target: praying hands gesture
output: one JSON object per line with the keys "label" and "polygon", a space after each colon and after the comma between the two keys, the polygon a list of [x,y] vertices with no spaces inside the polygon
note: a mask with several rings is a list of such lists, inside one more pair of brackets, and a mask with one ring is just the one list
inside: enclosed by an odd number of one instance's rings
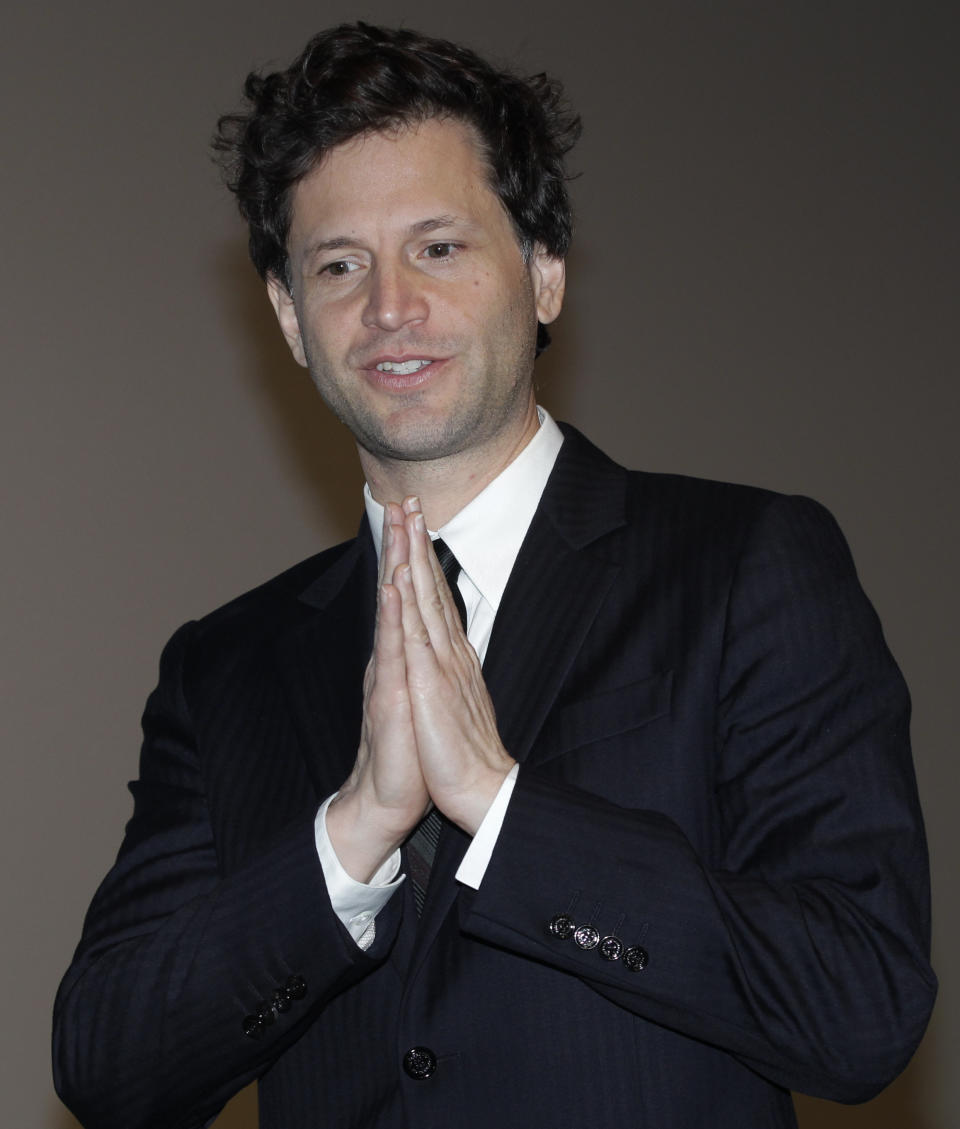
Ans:
{"label": "praying hands gesture", "polygon": [[356,880],[367,881],[433,805],[473,836],[514,762],[500,742],[494,711],[475,651],[467,640],[457,610],[429,538],[418,499],[409,496],[401,506],[391,502],[385,507],[374,648],[365,676],[363,720],[360,743],[354,769],[327,811],[327,831],[342,865]]}

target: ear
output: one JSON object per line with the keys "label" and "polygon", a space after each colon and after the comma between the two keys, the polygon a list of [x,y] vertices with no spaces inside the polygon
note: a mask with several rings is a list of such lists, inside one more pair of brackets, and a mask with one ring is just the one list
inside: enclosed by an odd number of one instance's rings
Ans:
{"label": "ear", "polygon": [[283,334],[296,361],[305,368],[307,363],[302,341],[298,317],[293,298],[283,283],[272,273],[267,275],[267,289],[269,298],[275,312]]}
{"label": "ear", "polygon": [[536,244],[530,266],[539,323],[547,324],[555,320],[559,315],[562,305],[565,287],[565,261],[549,254],[541,244]]}

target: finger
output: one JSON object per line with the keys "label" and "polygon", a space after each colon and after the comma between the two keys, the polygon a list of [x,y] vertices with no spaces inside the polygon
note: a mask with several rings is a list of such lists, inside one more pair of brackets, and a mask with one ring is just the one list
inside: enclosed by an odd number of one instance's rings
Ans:
{"label": "finger", "polygon": [[[374,663],[373,680],[377,687],[389,694],[403,689],[406,677],[401,595],[393,585],[385,584],[379,589],[378,610],[378,625],[375,637],[373,659]],[[373,688],[372,684],[369,689],[372,694]]]}
{"label": "finger", "polygon": [[[444,574],[438,560],[424,523],[422,531],[424,545],[427,550],[426,557],[430,565],[441,603],[448,634],[453,638],[460,634],[466,639],[458,609],[454,603]],[[401,509],[406,518],[422,512],[421,502],[417,495],[410,495],[404,498]],[[408,520],[406,524],[409,533],[414,531]]]}
{"label": "finger", "polygon": [[427,533],[423,515],[418,512],[407,516],[406,524],[410,545],[410,563],[413,585],[422,619],[427,628],[433,645],[441,656],[448,654],[455,623],[459,626],[459,618],[443,573],[439,566],[433,546]]}
{"label": "finger", "polygon": [[395,572],[395,586],[401,597],[402,633],[407,676],[414,676],[419,681],[435,673],[437,666],[437,657],[432,644],[430,634],[423,620],[413,584],[411,565],[403,565]]}
{"label": "finger", "polygon": [[433,575],[435,583],[440,594],[448,631],[452,641],[459,638],[466,644],[466,634],[458,607],[454,601],[453,593],[438,559],[434,542],[431,541],[428,559]]}
{"label": "finger", "polygon": [[447,622],[452,635],[462,635],[465,640],[466,636],[458,608],[455,603],[450,585],[438,559],[434,544],[431,540],[428,557],[436,585],[441,594]]}
{"label": "finger", "polygon": [[384,523],[381,556],[380,582],[389,582],[396,567],[407,559],[408,547],[406,532],[403,525],[404,519],[403,509],[395,503],[388,503],[384,508]]}
{"label": "finger", "polygon": [[[435,552],[431,552],[428,557],[435,579],[441,591],[448,590],[448,586]],[[402,504],[402,513],[407,516],[422,512],[419,496],[411,495],[405,498]],[[433,544],[424,525],[423,531],[425,542],[429,542],[431,549]]]}
{"label": "finger", "polygon": [[[382,589],[383,585],[391,583],[394,572],[399,565],[406,562],[409,550],[408,538],[402,523],[403,515],[402,510],[394,502],[385,507],[385,516],[379,568],[378,592]],[[379,627],[381,605],[378,597],[376,620],[376,627]]]}

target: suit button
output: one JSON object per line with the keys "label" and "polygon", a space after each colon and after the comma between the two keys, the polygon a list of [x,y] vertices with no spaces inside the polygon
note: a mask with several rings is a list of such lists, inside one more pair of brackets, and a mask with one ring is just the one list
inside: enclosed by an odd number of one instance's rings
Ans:
{"label": "suit button", "polygon": [[600,939],[600,934],[593,926],[587,925],[582,925],[577,928],[574,933],[574,942],[581,948],[585,950],[590,950],[596,948]]}
{"label": "suit button", "polygon": [[598,951],[600,956],[607,961],[615,961],[619,959],[623,953],[624,949],[624,945],[620,939],[613,935],[609,935],[600,940]]}
{"label": "suit button", "polygon": [[299,975],[292,975],[287,980],[285,986],[286,991],[290,998],[296,1000],[301,1000],[307,995],[307,984],[304,978]]}
{"label": "suit button", "polygon": [[403,1056],[403,1068],[409,1077],[416,1080],[423,1080],[429,1077],[435,1072],[437,1065],[436,1055],[428,1048],[419,1046],[411,1049]]}
{"label": "suit button", "polygon": [[576,928],[575,922],[568,914],[557,914],[551,920],[548,925],[548,932],[554,937],[565,940],[570,938],[573,934]]}
{"label": "suit button", "polygon": [[261,1025],[264,1027],[271,1025],[275,1022],[276,1017],[270,1003],[266,1001],[261,1001],[257,1006],[256,1013]]}
{"label": "suit button", "polygon": [[623,955],[623,961],[629,971],[639,971],[644,969],[648,962],[648,954],[646,950],[640,946],[632,946],[627,948]]}
{"label": "suit button", "polygon": [[250,1038],[258,1038],[261,1036],[263,1027],[259,1017],[254,1015],[247,1015],[243,1020],[242,1025],[243,1033]]}
{"label": "suit button", "polygon": [[273,992],[273,1009],[278,1013],[285,1013],[291,1008],[292,998],[286,988],[279,988]]}

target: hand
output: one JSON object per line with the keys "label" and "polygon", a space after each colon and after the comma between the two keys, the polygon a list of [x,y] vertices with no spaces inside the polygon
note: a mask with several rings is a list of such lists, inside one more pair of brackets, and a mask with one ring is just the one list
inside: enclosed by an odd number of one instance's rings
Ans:
{"label": "hand", "polygon": [[388,582],[400,566],[406,567],[410,547],[402,508],[392,502],[385,507],[374,646],[365,674],[361,737],[354,769],[327,811],[327,832],[343,868],[358,881],[368,882],[380,865],[393,853],[430,807],[430,799],[420,767],[407,685],[401,599],[397,589]]}
{"label": "hand", "polygon": [[409,564],[397,566],[392,580],[402,600],[402,628],[408,698],[422,777],[436,807],[473,836],[514,762],[504,748],[498,733],[494,709],[484,681],[478,657],[468,641],[431,543],[416,499],[406,499],[404,523],[409,550]]}

